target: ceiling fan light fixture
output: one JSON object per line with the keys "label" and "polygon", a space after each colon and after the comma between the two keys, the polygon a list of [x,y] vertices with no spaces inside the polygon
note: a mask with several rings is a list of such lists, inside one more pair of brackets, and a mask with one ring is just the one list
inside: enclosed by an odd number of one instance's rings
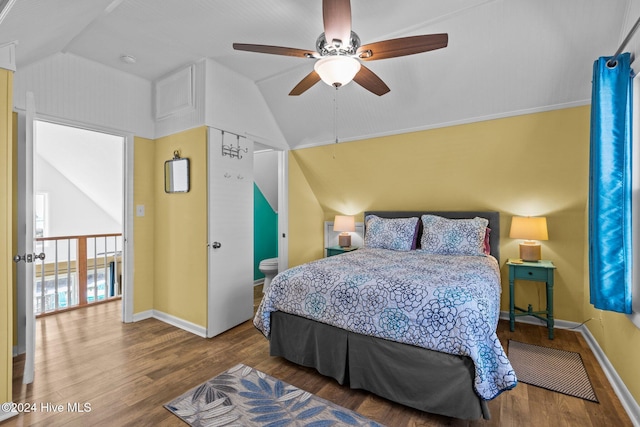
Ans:
{"label": "ceiling fan light fixture", "polygon": [[407,56],[448,47],[448,33],[442,33],[403,37],[379,41],[362,45],[359,37],[352,29],[351,0],[322,0],[323,32],[316,38],[316,52],[301,49],[269,45],[238,43],[233,43],[233,48],[237,50],[295,57],[317,59],[313,70],[300,81],[290,92],[289,96],[299,96],[321,80],[329,85],[337,88],[355,79],[356,83],[375,95],[382,96],[390,91],[389,87],[372,71],[360,62]]}
{"label": "ceiling fan light fixture", "polygon": [[351,82],[362,66],[358,60],[349,56],[337,55],[320,58],[315,64],[314,69],[316,72],[325,83],[331,86],[338,87],[345,85]]}

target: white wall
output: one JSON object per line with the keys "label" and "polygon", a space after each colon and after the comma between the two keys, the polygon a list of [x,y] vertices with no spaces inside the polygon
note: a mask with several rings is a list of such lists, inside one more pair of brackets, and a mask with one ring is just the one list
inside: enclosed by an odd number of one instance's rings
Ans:
{"label": "white wall", "polygon": [[270,205],[274,212],[278,213],[278,152],[274,151],[265,151],[261,152],[254,152],[254,181]]}
{"label": "white wall", "polygon": [[[108,216],[120,226],[113,232],[120,232],[122,228],[123,196],[123,154],[124,142],[122,137],[41,121],[36,121],[35,144],[37,154],[65,177],[67,181],[74,187],[74,191],[82,193],[89,198]],[[75,211],[72,206],[60,213],[72,221],[82,222],[79,216],[84,214],[80,211]],[[43,176],[39,182],[46,182],[48,176]],[[96,220],[96,226],[101,224],[99,216]],[[103,232],[102,226],[93,232]],[[70,230],[58,235],[71,234]],[[36,174],[40,175],[40,170],[36,167]]]}
{"label": "white wall", "polygon": [[24,111],[26,100],[26,92],[30,91],[34,93],[37,114],[99,128],[116,130],[148,138],[154,138],[154,124],[151,107],[152,83],[143,79],[70,54],[58,53],[16,71],[14,79],[14,108]]}
{"label": "white wall", "polygon": [[40,178],[36,182],[36,192],[48,194],[48,203],[49,219],[47,236],[63,236],[108,233],[122,233],[122,224],[117,222],[83,192],[63,175],[38,155],[35,164]]}
{"label": "white wall", "polygon": [[26,92],[31,91],[35,96],[37,114],[70,122],[119,131],[153,139],[203,125],[238,133],[254,141],[278,148],[289,149],[288,145],[271,112],[254,82],[223,66],[211,59],[204,59],[195,64],[194,87],[194,109],[155,121],[153,86],[152,82],[68,53],[58,53],[16,71],[14,82],[14,107],[19,110],[25,110]]}
{"label": "white wall", "polygon": [[[123,192],[123,139],[119,137],[38,121],[36,121],[36,131],[35,182],[35,192],[46,196],[44,215],[46,221],[43,237],[77,236],[81,235],[122,233]],[[76,244],[75,240],[70,243],[63,239],[56,245],[52,242],[47,242],[35,250],[45,252],[48,260],[63,261],[76,256]],[[87,249],[89,254],[122,250],[121,238],[116,239],[108,238],[106,248],[104,240],[94,241],[90,240]]]}
{"label": "white wall", "polygon": [[207,94],[206,99],[207,104],[205,120],[208,126],[245,135],[251,140],[282,149],[288,149],[289,147],[273,116],[257,86],[249,79],[233,71],[210,59],[207,60],[206,90]]}

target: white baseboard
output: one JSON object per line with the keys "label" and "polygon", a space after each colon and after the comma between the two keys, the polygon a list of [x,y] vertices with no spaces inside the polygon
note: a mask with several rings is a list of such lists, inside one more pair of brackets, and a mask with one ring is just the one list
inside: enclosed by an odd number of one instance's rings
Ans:
{"label": "white baseboard", "polygon": [[155,318],[156,319],[194,334],[204,338],[206,338],[206,328],[202,326],[193,323],[158,310],[149,310],[144,312],[134,314],[133,318],[133,322],[135,322],[151,318]]}
{"label": "white baseboard", "polygon": [[153,310],[149,310],[142,312],[138,313],[134,313],[133,316],[132,321],[135,322],[151,318],[153,318]]}
{"label": "white baseboard", "polygon": [[2,410],[0,410],[0,423],[13,417],[19,414],[17,411],[12,411],[6,412]]}
{"label": "white baseboard", "polygon": [[610,362],[593,336],[590,331],[584,324],[577,329],[581,331],[587,342],[594,353],[604,372],[611,384],[632,422],[636,427],[640,426],[640,406],[633,397],[613,366]]}
{"label": "white baseboard", "polygon": [[[620,377],[615,369],[606,356],[602,349],[589,330],[584,324],[561,320],[554,320],[554,328],[563,329],[572,329],[581,333],[596,357],[611,385],[632,422],[634,426],[640,427],[640,406]],[[545,321],[530,316],[516,318],[516,322],[546,326]],[[501,310],[500,318],[509,321],[509,313]]]}

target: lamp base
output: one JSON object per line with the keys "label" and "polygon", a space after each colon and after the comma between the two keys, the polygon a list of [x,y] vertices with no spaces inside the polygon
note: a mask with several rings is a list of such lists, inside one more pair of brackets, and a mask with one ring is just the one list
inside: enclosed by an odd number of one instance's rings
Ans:
{"label": "lamp base", "polygon": [[350,247],[351,245],[351,235],[347,233],[342,233],[338,235],[339,242],[339,246],[342,247]]}
{"label": "lamp base", "polygon": [[530,243],[524,242],[519,245],[520,257],[523,261],[528,262],[538,262],[541,258],[541,245],[537,243],[533,242]]}

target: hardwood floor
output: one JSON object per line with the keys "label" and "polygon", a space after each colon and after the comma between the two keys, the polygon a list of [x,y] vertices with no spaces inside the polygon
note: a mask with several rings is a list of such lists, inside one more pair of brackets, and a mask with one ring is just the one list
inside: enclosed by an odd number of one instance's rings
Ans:
{"label": "hardwood floor", "polygon": [[[269,357],[268,342],[250,321],[212,339],[204,339],[154,319],[128,324],[120,323],[121,302],[113,302],[42,318],[37,321],[37,349],[35,382],[25,387],[21,378],[23,359],[19,357],[14,362],[14,402],[36,404],[37,412],[25,413],[1,423],[0,427],[19,426],[181,426],[185,425],[161,405],[240,362],[390,426],[623,426],[632,424],[581,334],[568,330],[557,330],[555,340],[548,341],[546,328],[518,323],[514,333],[509,332],[508,322],[500,321],[498,333],[505,349],[509,339],[580,352],[600,403],[594,403],[537,388],[523,383],[489,402],[492,420],[464,421],[428,414],[398,405],[363,391],[348,389],[310,369],[297,366],[282,359]],[[87,402],[91,412],[69,412],[66,405],[78,403],[81,408]],[[63,412],[52,412],[54,405],[63,405]],[[48,405],[49,412],[41,411]]]}

